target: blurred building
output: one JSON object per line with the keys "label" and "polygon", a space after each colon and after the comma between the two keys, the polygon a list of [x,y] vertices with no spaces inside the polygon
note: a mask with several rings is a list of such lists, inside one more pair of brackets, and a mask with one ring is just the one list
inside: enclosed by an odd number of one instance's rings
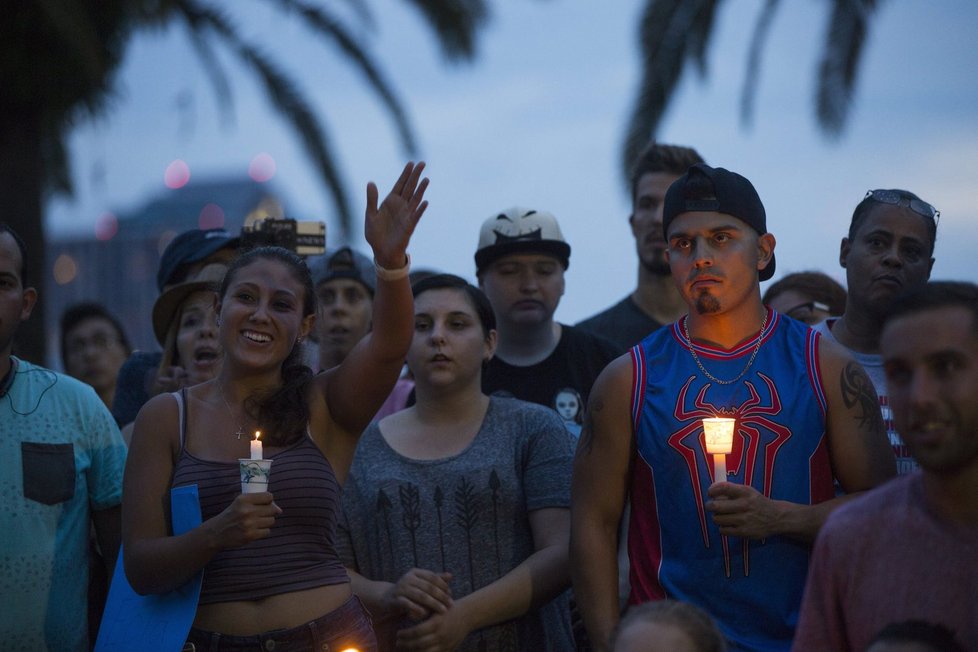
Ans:
{"label": "blurred building", "polygon": [[245,177],[209,181],[193,181],[181,188],[162,192],[137,210],[116,216],[109,215],[102,217],[93,234],[64,236],[50,240],[48,247],[48,260],[52,273],[44,293],[47,309],[48,352],[53,366],[60,368],[60,348],[58,321],[65,308],[78,301],[97,301],[122,320],[134,349],[158,349],[151,327],[151,310],[158,295],[156,276],[161,253],[176,234],[192,228],[224,228],[238,234],[244,224],[266,217],[283,217],[282,207],[269,185]]}

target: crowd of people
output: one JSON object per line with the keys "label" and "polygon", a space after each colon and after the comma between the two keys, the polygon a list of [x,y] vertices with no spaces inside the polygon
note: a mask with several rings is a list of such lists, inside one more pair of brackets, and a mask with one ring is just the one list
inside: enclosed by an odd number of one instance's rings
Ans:
{"label": "crowd of people", "polygon": [[[126,582],[141,596],[173,595],[203,572],[183,650],[339,650],[854,651],[978,649],[978,285],[930,279],[940,211],[906,189],[872,189],[855,208],[839,247],[846,288],[821,271],[790,272],[761,290],[776,271],[776,225],[749,179],[708,163],[692,148],[651,142],[633,167],[631,225],[638,260],[636,289],[600,313],[571,326],[555,320],[573,250],[553,213],[519,206],[501,210],[472,231],[476,285],[449,271],[411,271],[409,243],[427,207],[424,163],[408,163],[385,198],[369,183],[363,231],[371,256],[343,246],[306,260],[281,247],[239,248],[239,239],[220,229],[182,232],[162,253],[152,323],[160,352],[130,351],[124,327],[104,306],[84,302],[65,311],[60,325],[63,375],[13,355],[15,337],[38,299],[29,270],[32,258],[17,234],[0,221],[0,441],[13,466],[1,481],[5,606],[0,615],[5,650],[84,650],[96,644],[108,580],[119,558]],[[190,485],[199,495],[201,523],[176,535],[170,511],[170,491]],[[241,462],[256,458],[272,460],[266,486],[243,491]],[[703,420],[733,419],[732,438],[719,450]]]}

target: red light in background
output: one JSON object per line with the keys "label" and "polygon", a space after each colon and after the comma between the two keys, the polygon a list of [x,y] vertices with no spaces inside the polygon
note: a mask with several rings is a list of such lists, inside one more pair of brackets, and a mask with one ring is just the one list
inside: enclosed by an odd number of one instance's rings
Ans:
{"label": "red light in background", "polygon": [[276,169],[276,165],[274,160],[270,154],[264,152],[255,156],[251,161],[248,167],[248,174],[255,182],[265,182],[271,179],[275,175]]}
{"label": "red light in background", "polygon": [[189,166],[182,159],[176,159],[169,164],[166,169],[164,175],[164,182],[167,187],[171,189],[177,189],[183,187],[189,182],[190,176]]}
{"label": "red light in background", "polygon": [[105,212],[97,220],[95,226],[95,235],[98,241],[107,241],[113,238],[118,233],[118,219],[112,212]]}
{"label": "red light in background", "polygon": [[202,230],[218,228],[224,227],[225,219],[225,215],[223,209],[215,203],[208,203],[202,209],[199,215],[198,222],[198,227]]}

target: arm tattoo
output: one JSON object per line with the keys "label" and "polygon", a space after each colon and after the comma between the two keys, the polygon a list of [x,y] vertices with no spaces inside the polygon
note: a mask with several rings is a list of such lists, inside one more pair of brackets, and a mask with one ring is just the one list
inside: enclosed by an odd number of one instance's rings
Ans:
{"label": "arm tattoo", "polygon": [[859,413],[856,417],[860,429],[869,428],[884,431],[879,402],[875,389],[871,381],[861,366],[854,362],[849,362],[841,373],[840,386],[844,403],[849,410],[858,409]]}
{"label": "arm tattoo", "polygon": [[585,412],[576,455],[580,457],[592,454],[594,433],[593,412],[600,412],[604,407],[602,399],[595,399],[588,407]]}

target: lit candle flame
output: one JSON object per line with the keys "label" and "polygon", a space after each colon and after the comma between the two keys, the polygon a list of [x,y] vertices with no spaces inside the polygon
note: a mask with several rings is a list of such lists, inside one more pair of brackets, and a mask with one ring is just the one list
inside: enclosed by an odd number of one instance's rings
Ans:
{"label": "lit candle flame", "polygon": [[263,458],[263,449],[261,439],[260,441],[261,432],[256,430],[254,438],[250,443],[250,457],[254,460],[259,460]]}

